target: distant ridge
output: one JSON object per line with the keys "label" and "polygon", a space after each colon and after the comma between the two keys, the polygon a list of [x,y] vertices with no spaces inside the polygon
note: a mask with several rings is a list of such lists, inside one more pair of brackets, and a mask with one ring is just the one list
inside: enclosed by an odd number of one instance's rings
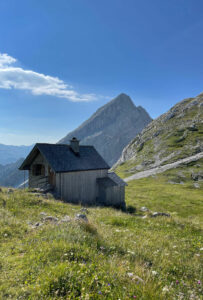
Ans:
{"label": "distant ridge", "polygon": [[0,144],[0,164],[4,165],[12,163],[14,163],[19,159],[23,157],[27,156],[27,155],[33,146],[16,146],[10,145]]}
{"label": "distant ridge", "polygon": [[122,93],[100,108],[86,121],[80,125],[77,129],[71,132],[58,142],[68,144],[70,139],[75,136],[80,140],[82,145],[93,145],[106,161],[109,165],[113,165],[117,161],[121,154],[123,149],[137,134],[141,132],[144,127],[149,124],[152,120],[148,113],[140,106],[136,107],[129,96],[123,93]]}

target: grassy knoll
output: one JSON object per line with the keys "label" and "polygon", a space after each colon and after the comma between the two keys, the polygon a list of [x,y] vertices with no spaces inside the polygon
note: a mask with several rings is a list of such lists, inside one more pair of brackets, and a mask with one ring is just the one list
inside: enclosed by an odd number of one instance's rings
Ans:
{"label": "grassy knoll", "polygon": [[[47,223],[34,229],[31,225],[42,220],[41,212],[61,219],[65,214],[73,218],[80,210],[80,206],[57,202],[50,197],[46,199],[42,196],[37,196],[27,191],[17,191],[8,194],[6,188],[0,194],[0,299],[147,299],[201,299],[202,289],[202,268],[203,244],[201,222],[203,218],[203,194],[202,189],[195,189],[189,181],[182,184],[169,184],[163,174],[153,178],[147,178],[130,182],[126,190],[127,205],[137,209],[132,215],[110,208],[88,208],[88,224],[72,221],[68,223],[59,224]],[[144,205],[151,210],[169,212],[172,217],[142,218],[144,214],[139,210]],[[173,172],[167,176],[173,177]]]}

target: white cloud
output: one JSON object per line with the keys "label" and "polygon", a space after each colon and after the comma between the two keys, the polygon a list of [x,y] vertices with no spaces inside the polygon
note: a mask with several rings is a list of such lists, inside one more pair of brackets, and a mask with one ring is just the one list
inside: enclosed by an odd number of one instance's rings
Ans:
{"label": "white cloud", "polygon": [[74,102],[85,101],[91,101],[96,100],[96,95],[92,94],[81,94],[75,91],[72,86],[70,86],[60,79],[59,78],[50,76],[35,72],[31,70],[26,70],[20,67],[14,66],[17,60],[7,54],[0,54],[0,88],[5,89],[12,89],[25,90],[29,91],[34,95],[48,95],[67,99]]}

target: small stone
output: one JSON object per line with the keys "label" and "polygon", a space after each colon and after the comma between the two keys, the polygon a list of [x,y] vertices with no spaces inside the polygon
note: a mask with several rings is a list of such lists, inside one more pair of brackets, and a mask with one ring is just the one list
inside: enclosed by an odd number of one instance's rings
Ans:
{"label": "small stone", "polygon": [[145,212],[149,211],[149,209],[148,208],[143,206],[143,207],[140,208],[140,211]]}
{"label": "small stone", "polygon": [[147,217],[147,215],[146,215],[142,217],[142,219],[146,219]]}
{"label": "small stone", "polygon": [[84,214],[76,214],[75,220],[79,221],[83,221],[88,222],[87,216]]}
{"label": "small stone", "polygon": [[36,222],[34,226],[36,227],[39,227],[43,225],[42,223],[37,222],[37,224]]}
{"label": "small stone", "polygon": [[87,208],[81,208],[80,211],[85,214],[88,214],[89,212]]}
{"label": "small stone", "polygon": [[154,212],[152,215],[152,217],[156,217],[161,216],[170,217],[170,214],[161,212]]}
{"label": "small stone", "polygon": [[194,187],[196,188],[200,188],[200,185],[198,183],[194,183]]}
{"label": "small stone", "polygon": [[41,212],[40,215],[41,216],[45,216],[48,215],[44,212]]}
{"label": "small stone", "polygon": [[52,216],[48,216],[44,218],[45,223],[47,221],[53,222],[57,222],[58,220],[58,218]]}
{"label": "small stone", "polygon": [[66,222],[70,222],[71,220],[71,218],[67,215],[65,216],[61,219],[62,220],[60,221],[65,223]]}

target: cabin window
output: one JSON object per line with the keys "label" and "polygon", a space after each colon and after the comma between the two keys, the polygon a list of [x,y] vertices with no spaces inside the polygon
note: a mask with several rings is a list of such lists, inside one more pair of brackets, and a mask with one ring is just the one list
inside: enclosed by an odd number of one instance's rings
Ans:
{"label": "cabin window", "polygon": [[38,175],[44,176],[45,174],[45,169],[44,165],[40,164],[35,164],[34,166],[33,164],[32,174],[35,176],[40,176]]}

